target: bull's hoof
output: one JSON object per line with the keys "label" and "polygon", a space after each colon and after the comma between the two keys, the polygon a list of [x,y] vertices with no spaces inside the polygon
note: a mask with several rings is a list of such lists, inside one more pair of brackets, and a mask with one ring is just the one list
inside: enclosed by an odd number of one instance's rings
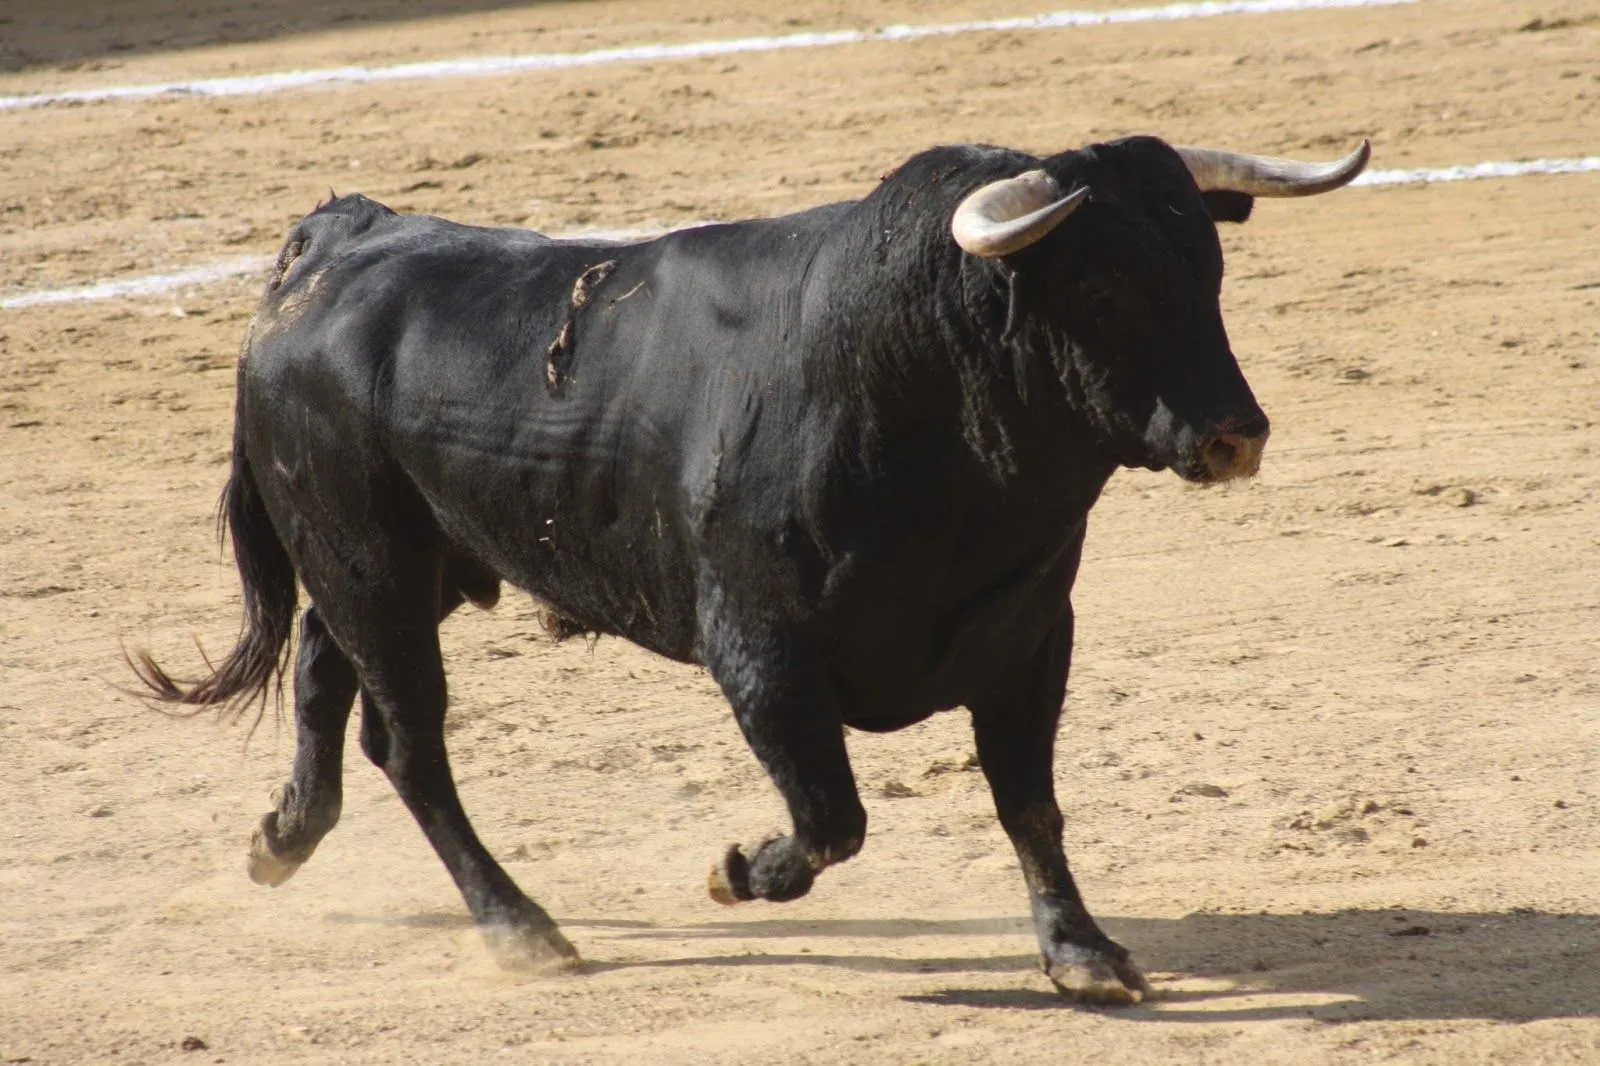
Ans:
{"label": "bull's hoof", "polygon": [[303,854],[294,855],[282,854],[274,850],[274,845],[279,843],[277,828],[278,817],[276,811],[265,815],[252,832],[247,860],[247,873],[254,883],[276,888],[289,880],[310,855],[314,848],[306,849]]}
{"label": "bull's hoof", "polygon": [[501,969],[527,973],[551,973],[574,970],[581,966],[582,961],[577,951],[555,925],[540,929],[526,927],[492,926],[479,927],[489,949]]}
{"label": "bull's hoof", "polygon": [[730,906],[756,898],[749,884],[749,863],[738,845],[733,845],[711,869],[708,876],[708,891],[711,898],[719,904]]}
{"label": "bull's hoof", "polygon": [[1124,1006],[1136,1004],[1153,997],[1153,989],[1135,963],[1125,954],[1120,958],[1094,951],[1074,948],[1070,952],[1071,957],[1053,961],[1045,957],[1043,964],[1046,974],[1063,997],[1077,1003],[1100,1006]]}

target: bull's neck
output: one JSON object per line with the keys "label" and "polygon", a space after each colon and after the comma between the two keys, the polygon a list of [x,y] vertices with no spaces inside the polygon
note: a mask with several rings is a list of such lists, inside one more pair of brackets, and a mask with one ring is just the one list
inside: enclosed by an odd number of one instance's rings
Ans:
{"label": "bull's neck", "polygon": [[1007,333],[1012,313],[1009,279],[1003,267],[955,253],[931,255],[933,270],[916,274],[892,270],[894,259],[872,271],[876,278],[853,274],[851,292],[836,303],[847,308],[849,342],[828,351],[833,373],[850,382],[860,419],[882,449],[890,453],[915,452],[917,462],[944,465],[977,495],[995,506],[1014,496],[1078,514],[1092,505],[1118,464],[1101,443],[1101,433],[1069,399],[1049,352],[1024,350],[1023,340]]}

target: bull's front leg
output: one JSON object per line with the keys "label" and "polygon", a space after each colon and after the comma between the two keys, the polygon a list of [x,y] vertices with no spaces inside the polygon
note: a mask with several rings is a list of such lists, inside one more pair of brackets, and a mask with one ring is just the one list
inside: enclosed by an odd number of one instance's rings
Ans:
{"label": "bull's front leg", "polygon": [[860,801],[848,757],[839,705],[820,666],[812,666],[793,636],[764,630],[761,625],[730,625],[720,620],[707,627],[706,664],[730,701],[744,737],[785,800],[793,825],[793,832],[752,845],[732,845],[713,866],[707,883],[711,897],[727,905],[757,899],[782,903],[806,895],[819,871],[859,852],[865,836],[866,813]]}
{"label": "bull's front leg", "polygon": [[1102,932],[1083,902],[1070,871],[1062,844],[1063,820],[1054,794],[1053,749],[1064,696],[1072,644],[1072,617],[1069,609],[1058,628],[1048,637],[1028,666],[970,705],[980,762],[993,794],[1000,821],[1015,847],[1027,883],[1044,971],[1063,995],[1083,1002],[1105,1004],[1137,1003],[1152,992],[1148,983],[1125,949]]}

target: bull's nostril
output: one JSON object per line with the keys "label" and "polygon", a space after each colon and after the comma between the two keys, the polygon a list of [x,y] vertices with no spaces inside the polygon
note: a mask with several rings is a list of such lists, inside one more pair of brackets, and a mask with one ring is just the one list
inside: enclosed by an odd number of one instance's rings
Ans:
{"label": "bull's nostril", "polygon": [[1211,480],[1226,480],[1252,476],[1257,472],[1266,437],[1265,433],[1255,437],[1244,436],[1233,432],[1220,432],[1207,440],[1199,455]]}
{"label": "bull's nostril", "polygon": [[1207,446],[1205,452],[1208,467],[1215,473],[1219,474],[1232,468],[1238,456],[1238,450],[1228,437],[1218,437],[1210,442]]}

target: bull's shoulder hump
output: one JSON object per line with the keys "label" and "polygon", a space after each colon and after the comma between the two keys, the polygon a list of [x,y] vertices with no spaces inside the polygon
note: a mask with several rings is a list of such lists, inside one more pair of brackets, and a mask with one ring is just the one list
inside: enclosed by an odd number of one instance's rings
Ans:
{"label": "bull's shoulder hump", "polygon": [[699,224],[672,230],[649,243],[668,245],[685,245],[705,249],[713,248],[744,249],[763,247],[779,250],[789,242],[825,236],[857,205],[859,201],[841,201],[817,206],[793,213],[765,218]]}

